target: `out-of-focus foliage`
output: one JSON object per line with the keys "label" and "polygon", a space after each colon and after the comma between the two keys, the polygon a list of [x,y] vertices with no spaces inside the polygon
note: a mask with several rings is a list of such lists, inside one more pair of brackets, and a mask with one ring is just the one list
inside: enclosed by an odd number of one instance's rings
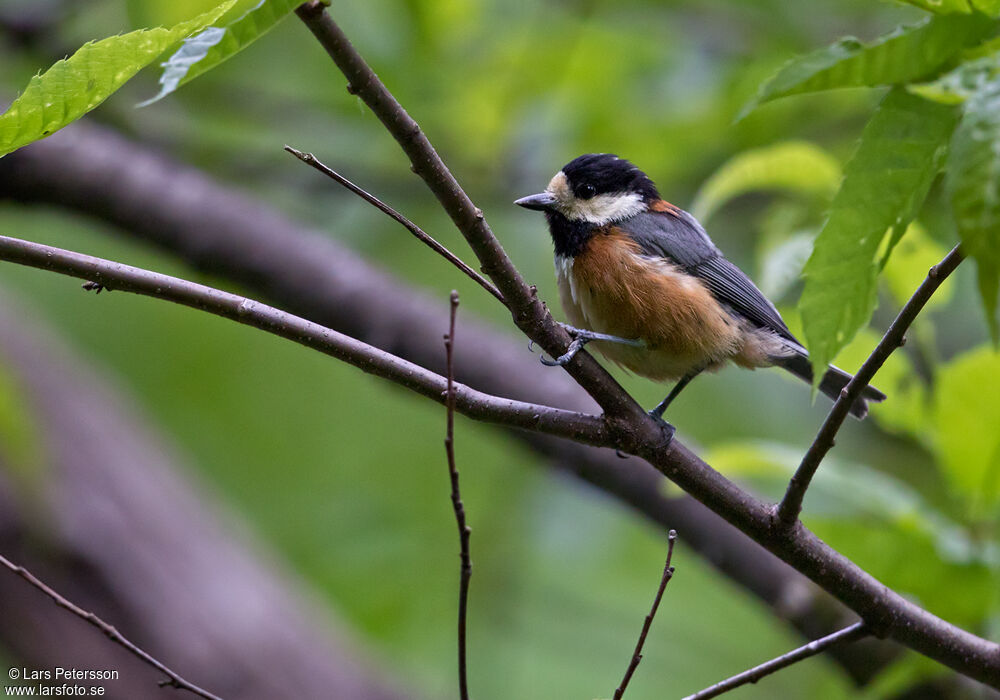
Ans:
{"label": "out-of-focus foliage", "polygon": [[[835,90],[764,103],[736,124],[733,119],[760,84],[794,56],[853,33],[871,39],[926,16],[919,9],[868,0],[622,1],[372,0],[335,2],[331,10],[354,43],[422,125],[541,296],[556,300],[550,246],[543,222],[509,203],[536,190],[580,152],[614,151],[644,168],[669,200],[685,207],[702,185],[710,234],[728,255],[773,295],[796,333],[801,327],[794,308],[801,270],[844,171],[842,191],[866,191],[865,214],[877,217],[844,239],[841,253],[857,256],[864,235],[864,314],[847,337],[868,323],[875,289],[883,304],[869,328],[862,328],[836,359],[853,371],[934,261],[957,240],[948,199],[934,172],[902,175],[922,197],[888,192],[897,158],[875,152],[871,161],[887,170],[867,178],[867,191],[853,180],[855,142],[881,96],[875,91]],[[447,696],[453,689],[457,545],[447,496],[442,409],[309,351],[186,309],[115,293],[86,296],[76,283],[33,271],[0,266],[3,290],[12,289],[136,393],[217,490],[237,507],[353,628],[360,643],[425,696]],[[975,483],[989,484],[996,442],[977,417],[988,417],[998,371],[983,348],[974,287],[964,265],[874,382],[890,395],[868,421],[844,426],[834,457],[806,502],[807,524],[864,568],[936,611],[980,632],[997,616],[996,491],[977,491]],[[478,314],[509,328],[509,314],[391,223],[281,152],[284,143],[310,150],[405,213],[465,258],[467,246],[412,173],[396,145],[355,97],[303,25],[291,18],[246,49],[145,110],[133,106],[156,92],[157,69],[142,73],[88,117],[119,128],[328,232],[442,301],[457,286],[462,296],[456,351],[462,353],[462,319]],[[470,678],[477,698],[607,696],[619,679],[659,576],[666,539],[606,499],[540,468],[539,459],[500,433],[460,420],[456,434],[464,497],[473,529]],[[685,547],[683,531],[676,569],[628,698],[685,694],[797,645],[800,641],[751,597],[720,578]],[[695,381],[669,416],[683,437],[703,446],[714,465],[740,481],[775,497],[829,406],[823,397],[810,409],[807,388],[778,372],[727,371]],[[216,5],[208,0],[94,0],[68,4],[57,31],[27,47],[7,42],[0,33],[6,95],[21,89],[34,73],[93,37],[183,21]],[[937,19],[827,67],[846,86],[886,81],[863,54],[906,47],[886,58],[895,75],[927,85],[966,61],[985,60],[988,42],[969,48],[968,34],[914,54],[914,37],[938,37],[939,26],[979,28],[982,18]],[[0,226],[14,234],[186,277],[197,276],[163,255],[113,236],[95,223],[64,215],[0,206]],[[818,658],[740,692],[746,697],[856,698],[857,692],[834,666]],[[908,661],[889,672],[885,685],[903,689],[928,667]],[[618,375],[644,404],[653,405],[666,389],[644,380]],[[892,101],[940,115],[960,108],[893,92]],[[911,138],[939,122],[885,125],[905,152]],[[917,217],[896,242],[876,287],[877,274],[896,220]],[[975,452],[975,460],[945,460],[951,440],[971,421],[961,453]],[[258,3],[242,0],[217,25],[235,21]],[[882,195],[895,197],[905,217],[884,212]],[[848,302],[853,278],[840,280],[836,304]],[[968,2],[924,3],[969,14]],[[968,104],[981,87],[963,77]]]}
{"label": "out-of-focus foliage", "polygon": [[700,188],[691,207],[691,213],[701,220],[706,221],[732,198],[751,192],[779,190],[829,198],[836,189],[841,177],[840,164],[827,152],[808,142],[789,142],[745,152],[733,158],[716,171]]}
{"label": "out-of-focus foliage", "polygon": [[986,348],[981,348],[958,357],[940,373],[935,397],[934,414],[936,428],[934,448],[948,481],[959,497],[968,504],[969,518],[980,518],[994,514],[1000,494],[1000,392],[994,391],[983,379],[1000,376],[1000,355]]}

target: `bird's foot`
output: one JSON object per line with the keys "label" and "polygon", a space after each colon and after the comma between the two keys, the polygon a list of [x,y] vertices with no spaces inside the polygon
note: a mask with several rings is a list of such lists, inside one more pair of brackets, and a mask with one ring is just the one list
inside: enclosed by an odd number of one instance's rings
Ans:
{"label": "bird's foot", "polygon": [[674,437],[676,430],[674,426],[662,418],[662,412],[657,412],[657,408],[648,412],[648,415],[654,419],[660,427],[663,437],[663,441],[658,445],[658,449],[665,449],[670,445]]}
{"label": "bird's foot", "polygon": [[558,324],[574,338],[564,354],[554,359],[548,359],[543,355],[540,359],[541,363],[547,366],[564,366],[588,343],[595,340],[618,343],[635,347],[645,347],[645,342],[639,339],[629,339],[579,328],[559,322]]}

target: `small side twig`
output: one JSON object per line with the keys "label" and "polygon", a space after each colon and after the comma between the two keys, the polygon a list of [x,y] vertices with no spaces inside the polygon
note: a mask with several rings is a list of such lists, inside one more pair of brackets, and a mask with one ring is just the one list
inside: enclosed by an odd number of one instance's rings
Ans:
{"label": "small side twig", "polygon": [[286,144],[284,149],[308,165],[329,177],[403,226],[417,238],[451,263],[506,306],[506,302],[502,294],[496,287],[435,239],[424,231],[405,216],[324,164],[311,153],[304,153]]}
{"label": "small side twig", "polygon": [[208,700],[221,700],[221,698],[188,681],[127,639],[114,627],[103,620],[93,613],[83,609],[67,599],[36,577],[24,567],[16,565],[0,554],[0,564],[24,580],[51,599],[56,605],[70,612],[98,629],[113,642],[123,648],[146,664],[167,676],[166,680],[159,682],[160,687],[167,686],[186,691]]}
{"label": "small side twig", "polygon": [[453,359],[456,318],[459,299],[457,291],[452,291],[450,297],[450,316],[449,331],[445,338],[447,375],[446,422],[446,434],[445,443],[451,488],[451,500],[457,523],[460,540],[460,556],[461,560],[458,617],[458,664],[460,696],[462,700],[468,700],[466,645],[467,613],[469,589],[472,570],[470,550],[470,539],[471,531],[467,524],[464,505],[461,499],[459,484],[459,475],[456,465],[454,449],[454,418],[455,412],[454,367]]}
{"label": "small side twig", "polygon": [[621,700],[630,681],[642,658],[642,650],[653,620],[657,611],[666,587],[674,572],[674,568],[671,564],[674,548],[677,538],[677,532],[671,529],[668,534],[668,549],[664,569],[659,586],[650,611],[646,617],[632,657],[622,680],[620,684],[614,693],[613,700]]}
{"label": "small side twig", "polygon": [[769,661],[711,686],[685,698],[682,700],[707,700],[749,683],[754,683],[766,676],[828,649],[836,644],[856,641],[870,634],[863,622],[858,622],[837,632],[817,640]]}
{"label": "small side twig", "polygon": [[879,343],[852,379],[842,391],[789,483],[786,492],[776,511],[776,524],[781,529],[786,529],[795,524],[802,509],[803,499],[812,479],[825,456],[833,446],[835,437],[855,401],[890,355],[905,342],[905,333],[916,317],[933,294],[964,258],[960,246],[955,246],[941,262],[930,268],[927,277],[900,311]]}

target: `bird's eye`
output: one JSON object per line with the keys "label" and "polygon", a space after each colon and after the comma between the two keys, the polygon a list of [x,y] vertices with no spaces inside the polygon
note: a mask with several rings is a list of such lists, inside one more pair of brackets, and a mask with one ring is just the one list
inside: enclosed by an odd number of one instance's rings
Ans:
{"label": "bird's eye", "polygon": [[582,185],[581,185],[577,193],[577,196],[582,199],[589,199],[596,195],[596,189],[594,185],[587,183]]}

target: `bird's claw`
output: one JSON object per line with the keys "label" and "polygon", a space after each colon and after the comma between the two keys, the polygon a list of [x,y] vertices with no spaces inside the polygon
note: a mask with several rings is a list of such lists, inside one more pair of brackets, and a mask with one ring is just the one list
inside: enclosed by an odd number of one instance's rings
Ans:
{"label": "bird's claw", "polygon": [[662,418],[663,417],[654,410],[647,413],[657,422],[661,430],[661,433],[664,438],[662,443],[658,445],[658,449],[665,449],[670,445],[674,437],[676,430],[674,426]]}
{"label": "bird's claw", "polygon": [[567,349],[566,353],[554,359],[547,359],[544,355],[540,357],[540,361],[543,365],[550,366],[564,366],[569,363],[578,352],[582,349],[589,339],[578,337],[571,342]]}

